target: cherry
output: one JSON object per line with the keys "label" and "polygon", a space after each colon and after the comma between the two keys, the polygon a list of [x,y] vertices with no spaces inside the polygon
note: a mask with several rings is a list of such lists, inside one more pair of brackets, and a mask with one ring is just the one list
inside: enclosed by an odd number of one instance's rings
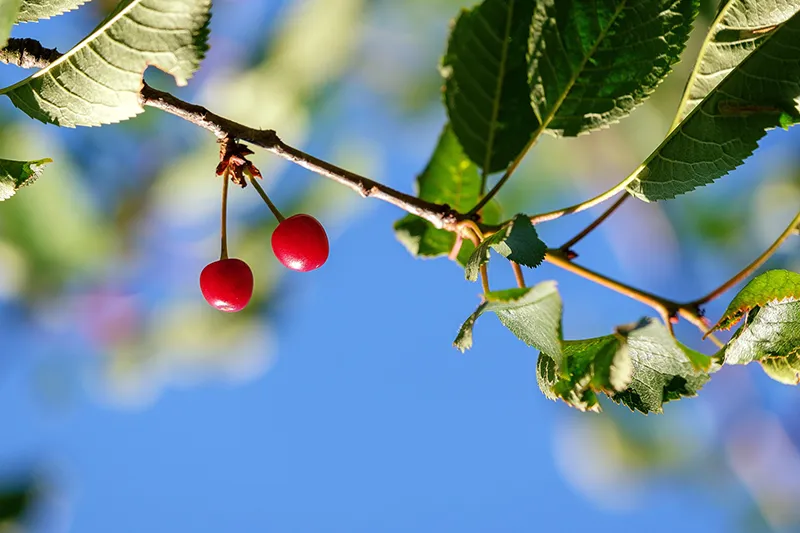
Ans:
{"label": "cherry", "polygon": [[317,269],[325,263],[329,255],[329,242],[323,226],[312,216],[305,214],[298,214],[282,220],[273,233],[271,240],[273,251],[280,262],[289,269],[305,272]]}
{"label": "cherry", "polygon": [[203,296],[210,305],[221,311],[228,312],[238,312],[245,308],[252,297],[254,281],[251,269],[245,262],[239,259],[221,259],[206,266],[200,274],[200,286]]}

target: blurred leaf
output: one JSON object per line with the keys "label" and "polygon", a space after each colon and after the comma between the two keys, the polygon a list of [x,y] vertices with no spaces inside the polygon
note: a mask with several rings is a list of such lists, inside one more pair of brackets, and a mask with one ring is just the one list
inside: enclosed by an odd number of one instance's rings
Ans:
{"label": "blurred leaf", "polygon": [[663,412],[663,404],[684,397],[694,396],[710,377],[704,370],[696,370],[701,358],[710,359],[689,349],[678,342],[661,323],[651,319],[646,319],[625,331],[627,345],[633,365],[633,377],[630,387],[626,390],[609,397],[615,401],[646,414],[650,412],[659,413]]}
{"label": "blurred leaf", "polygon": [[[723,350],[725,364],[747,364],[754,361],[762,361],[768,358],[785,358],[798,355],[800,351],[800,302],[796,301],[791,302],[769,303],[761,307],[755,307],[747,312],[747,319]],[[787,359],[786,363],[792,362]]]}
{"label": "blurred leaf", "polygon": [[0,0],[0,47],[4,47],[7,44],[11,31],[20,9],[20,0]]}
{"label": "blurred leaf", "polygon": [[20,188],[31,184],[40,176],[44,165],[52,162],[51,158],[34,161],[13,161],[0,159],[0,201],[6,200],[13,196]]}
{"label": "blurred leaf", "polygon": [[547,246],[542,242],[528,217],[520,214],[515,217],[512,222],[484,240],[475,250],[470,257],[465,268],[466,278],[471,281],[476,281],[479,274],[480,267],[490,259],[490,247],[511,261],[533,268],[541,265],[547,251]]}
{"label": "blurred leaf", "polygon": [[489,310],[496,313],[501,322],[521,340],[527,344],[551,355],[558,365],[561,361],[561,324],[562,302],[554,281],[547,281],[530,288],[488,292],[484,296],[485,300],[462,326],[454,342],[455,346],[463,352],[472,347],[472,330],[478,317]]}
{"label": "blurred leaf", "polygon": [[[476,166],[467,158],[450,126],[446,124],[431,159],[424,171],[417,178],[418,195],[421,199],[440,204],[446,204],[457,211],[464,212],[469,211],[479,200],[480,186],[481,180]],[[398,240],[415,256],[431,258],[449,254],[456,241],[456,235],[446,230],[435,228],[430,222],[413,215],[407,215],[395,223],[394,227]]]}
{"label": "blurred leaf", "polygon": [[531,39],[530,66],[531,101],[542,127],[558,136],[573,136],[599,129],[624,117],[645,100],[670,71],[683,50],[698,10],[698,2],[694,0],[605,0],[593,2],[578,0],[545,0],[538,3],[534,14]]}
{"label": "blurred leaf", "polygon": [[133,117],[143,111],[139,99],[143,72],[150,64],[172,75],[178,85],[185,85],[197,68],[207,49],[210,0],[123,0],[114,11],[88,36],[62,57],[46,68],[12,86],[2,90],[16,106],[30,116],[43,122],[69,127],[90,126],[113,123]]}
{"label": "blurred leaf", "polygon": [[769,303],[800,300],[800,274],[786,270],[770,270],[752,279],[734,298],[716,325],[710,331],[721,329],[727,330],[737,323],[744,315],[752,309]]}
{"label": "blurred leaf", "polygon": [[0,531],[4,531],[6,527],[15,525],[23,518],[33,502],[34,496],[32,486],[27,485],[11,488],[0,488]]}
{"label": "blurred leaf", "polygon": [[471,10],[462,11],[453,28],[443,62],[442,71],[446,81],[444,99],[452,126],[466,153],[485,174],[503,170],[518,156],[530,139],[538,123],[529,102],[526,55],[534,2],[527,0],[486,0]]}
{"label": "blurred leaf", "polygon": [[761,44],[698,104],[636,171],[636,177],[628,187],[630,193],[644,200],[658,200],[671,198],[712,182],[742,164],[752,153],[767,130],[794,122],[800,119],[800,27],[800,14],[796,14],[758,43]]}
{"label": "blurred leaf", "polygon": [[725,76],[745,59],[770,35],[778,25],[786,21],[800,9],[800,4],[781,0],[724,0],[702,46],[692,74],[686,86],[676,118],[676,124],[688,114],[697,105],[723,80]]}
{"label": "blurred leaf", "polygon": [[30,22],[42,19],[47,19],[75,9],[91,0],[22,0],[21,6],[16,22]]}
{"label": "blurred leaf", "polygon": [[[562,354],[566,371],[566,376],[549,385],[551,392],[545,391],[546,396],[553,395],[563,400],[568,404],[582,411],[601,411],[595,392],[614,393],[624,391],[631,383],[633,368],[631,358],[623,337],[613,335],[593,339],[562,342]],[[542,352],[539,360],[545,359],[555,363],[551,357]],[[551,363],[537,364],[545,371]]]}

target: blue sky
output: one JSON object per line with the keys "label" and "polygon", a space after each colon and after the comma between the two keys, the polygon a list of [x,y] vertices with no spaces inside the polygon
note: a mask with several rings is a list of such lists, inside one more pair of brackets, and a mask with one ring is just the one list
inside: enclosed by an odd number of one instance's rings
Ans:
{"label": "blue sky", "polygon": [[[104,369],[111,357],[84,332],[104,316],[71,313],[67,302],[94,294],[93,280],[75,279],[51,301],[27,309],[14,299],[0,300],[0,322],[5,325],[0,360],[0,474],[34,468],[50,487],[34,530],[89,533],[258,531],[285,532],[508,532],[632,529],[697,532],[748,530],[759,496],[735,455],[752,418],[774,420],[795,454],[800,438],[796,421],[798,391],[766,380],[757,368],[727,369],[713,378],[700,397],[668,405],[665,416],[636,417],[611,404],[603,415],[585,415],[545,399],[535,383],[536,352],[521,343],[489,315],[475,327],[475,348],[463,355],[450,346],[459,326],[478,303],[479,287],[447,260],[415,261],[394,238],[391,224],[402,214],[390,205],[351,196],[343,209],[314,212],[331,233],[331,260],[317,272],[281,276],[275,304],[253,318],[257,340],[245,346],[257,364],[245,374],[153,375],[155,394],[132,404],[109,398]],[[296,118],[309,121],[302,147],[324,157],[355,162],[390,185],[405,190],[424,165],[445,118],[441,109],[428,107],[410,113],[387,105],[387,94],[358,68],[382,56],[362,43],[345,80],[326,84]],[[746,263],[762,245],[763,225],[751,219],[740,221],[745,242],[722,253],[677,230],[691,203],[665,209],[633,206],[580,246],[581,259],[602,271],[656,291],[687,297],[705,292]],[[159,300],[177,299],[189,310],[205,305],[194,285],[204,261],[214,260],[217,202],[210,185],[203,181],[193,193],[168,198],[176,211],[197,207],[198,219],[182,225],[149,210],[134,231],[134,252],[113,257],[97,284],[126,287],[149,319],[159,318]],[[133,145],[184,151],[199,143],[189,125],[166,121],[156,129],[119,126],[70,133],[37,126],[34,131],[59,136],[83,183],[106,176],[90,197],[102,212],[153,172]],[[526,274],[530,283],[555,277],[566,303],[565,334],[571,338],[596,336],[651,313],[647,308],[548,266]],[[534,183],[556,163],[535,163],[519,176],[531,183],[523,208],[533,213],[568,204],[597,191],[601,185],[573,177],[580,165],[595,170],[597,182],[615,181],[612,170],[639,157],[634,136],[622,146],[611,143],[597,162],[590,153],[564,173],[564,185],[548,188]],[[699,191],[695,197],[719,210],[719,198],[748,202],[772,196],[746,192],[757,181],[793,195],[792,162],[782,164],[797,147],[798,132],[771,134],[760,153],[715,192]],[[228,1],[215,6],[213,49],[259,48],[278,27],[287,2]],[[415,41],[414,26],[399,14],[389,21],[392,4],[374,1],[367,10],[365,35],[388,33],[401,44]],[[286,203],[321,180],[298,168],[277,167],[268,179],[276,200]],[[72,25],[32,27],[32,35],[63,47],[91,26],[91,12]],[[563,241],[589,220],[588,216],[541,229],[547,242]],[[266,215],[241,197],[235,196],[237,224]],[[430,24],[443,34],[457,8],[437,6]],[[420,67],[413,45],[398,71],[435,70],[435,59]],[[493,287],[512,286],[511,272],[492,262]],[[533,158],[565,158],[548,139]],[[796,265],[798,245],[793,242],[777,260]],[[241,9],[251,13],[241,31],[229,26]],[[696,332],[685,326],[677,328],[690,345],[699,346]],[[207,69],[222,68],[223,57],[212,52]],[[258,257],[252,261],[271,261],[266,239]],[[201,100],[208,94],[193,87],[184,93]],[[232,314],[221,319],[229,325],[245,319]],[[98,156],[92,149],[106,146],[112,155]],[[212,205],[195,204],[198,197],[211,197]],[[788,451],[783,468],[794,472]],[[4,101],[4,118],[16,112]],[[711,306],[712,317],[725,304]],[[0,236],[15,229],[0,226]]]}

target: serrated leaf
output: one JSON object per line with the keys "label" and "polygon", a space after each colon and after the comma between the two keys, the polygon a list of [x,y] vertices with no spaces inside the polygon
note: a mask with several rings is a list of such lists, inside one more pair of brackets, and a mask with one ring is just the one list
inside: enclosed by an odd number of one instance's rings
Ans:
{"label": "serrated leaf", "polygon": [[698,9],[697,0],[601,0],[589,2],[581,0],[544,0],[537,3],[532,24],[530,48],[530,71],[531,101],[542,128],[558,136],[573,136],[599,129],[624,117],[645,100],[670,71],[684,48]]}
{"label": "serrated leaf", "polygon": [[724,349],[724,364],[747,364],[754,361],[763,361],[774,358],[783,358],[800,353],[800,301],[767,304],[762,307],[757,307],[750,310],[747,319]]}
{"label": "serrated leaf", "polygon": [[561,324],[562,302],[554,281],[547,281],[530,288],[488,292],[484,296],[485,300],[462,326],[454,342],[455,346],[463,352],[472,346],[472,331],[476,320],[484,313],[488,311],[496,313],[501,322],[521,340],[530,346],[534,347],[550,355],[558,366],[561,362]]}
{"label": "serrated leaf", "polygon": [[800,119],[800,14],[796,14],[759,42],[759,46],[718,84],[686,117],[636,171],[627,189],[630,193],[646,201],[668,199],[710,183],[723,176],[743,163],[754,151],[767,130],[783,126]]}
{"label": "serrated leaf", "polygon": [[526,55],[528,37],[534,1],[526,0],[486,0],[471,10],[463,10],[452,30],[442,68],[445,81],[444,100],[454,131],[469,157],[487,174],[505,169],[526,146],[536,125],[536,118],[529,104]]}
{"label": "serrated leaf", "polygon": [[[471,162],[464,152],[450,125],[445,125],[431,159],[425,169],[417,178],[416,185],[419,198],[431,202],[448,205],[458,211],[465,212],[472,208],[479,200],[481,180],[477,167]],[[431,258],[449,254],[456,241],[456,235],[446,230],[436,228],[430,222],[413,215],[407,215],[396,222],[394,227],[397,238],[414,256]],[[464,260],[473,247],[471,243],[464,243]]]}
{"label": "serrated leaf", "polygon": [[0,159],[0,201],[4,201],[11,197],[22,187],[32,184],[40,175],[45,164],[51,163],[52,159],[45,159],[34,161],[13,161]]}
{"label": "serrated leaf", "polygon": [[17,18],[20,8],[21,0],[0,0],[0,48],[6,46],[13,26]]}
{"label": "serrated leaf", "polygon": [[566,376],[558,380],[552,387],[552,393],[570,405],[584,411],[601,411],[596,392],[615,393],[623,391],[630,385],[633,375],[633,368],[631,358],[624,340],[621,336],[612,335],[593,339],[562,342],[562,352]]}
{"label": "serrated leaf", "polygon": [[676,125],[724,79],[726,75],[750,55],[773,30],[800,10],[800,6],[797,2],[781,0],[724,0],[721,5],[702,46],[691,76],[688,81],[676,117]]}
{"label": "serrated leaf", "polygon": [[178,85],[185,85],[196,70],[207,49],[210,0],[123,0],[111,14],[88,36],[51,65],[28,78],[1,91],[11,99],[14,105],[30,116],[43,122],[69,127],[82,126],[93,126],[118,122],[132,117],[142,112],[139,93],[145,68],[152,65],[172,75]]}
{"label": "serrated leaf", "polygon": [[767,375],[777,381],[789,385],[796,385],[800,384],[800,352],[796,352],[784,357],[773,357],[767,358],[761,361],[762,367]]}
{"label": "serrated leaf", "polygon": [[547,251],[547,245],[539,239],[537,232],[526,215],[519,214],[515,217],[512,222],[484,240],[473,252],[466,264],[465,271],[466,278],[471,281],[477,281],[480,267],[488,261],[490,256],[490,249],[493,249],[508,259],[522,265],[534,268],[540,265],[544,259]]}
{"label": "serrated leaf", "polygon": [[91,0],[22,0],[20,9],[16,22],[30,22],[42,19],[47,19],[76,9]]}
{"label": "serrated leaf", "polygon": [[731,302],[717,324],[712,327],[709,333],[720,329],[725,330],[729,329],[738,322],[747,312],[756,307],[760,307],[770,303],[800,300],[800,274],[786,270],[770,270],[752,279],[736,296]]}
{"label": "serrated leaf", "polygon": [[696,369],[699,354],[693,351],[689,357],[688,349],[674,339],[664,325],[651,319],[645,319],[627,332],[627,344],[633,366],[633,376],[631,384],[627,390],[610,396],[613,401],[625,404],[629,408],[646,414],[650,412],[659,413],[663,412],[663,404],[684,397],[696,396],[697,392],[709,378],[708,372]]}

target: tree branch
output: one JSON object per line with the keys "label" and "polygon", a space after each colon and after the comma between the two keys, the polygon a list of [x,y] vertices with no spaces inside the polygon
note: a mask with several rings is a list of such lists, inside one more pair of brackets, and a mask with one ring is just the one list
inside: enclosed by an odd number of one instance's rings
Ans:
{"label": "tree branch", "polygon": [[[281,141],[274,130],[262,130],[249,127],[217,115],[201,106],[184,101],[170,94],[143,83],[140,98],[141,105],[156,108],[179,117],[211,132],[220,140],[228,138],[249,142],[320,175],[333,180],[355,191],[364,197],[370,197],[385,201],[432,223],[435,227],[456,231],[459,222],[473,219],[471,215],[462,214],[445,205],[433,203],[399,191],[375,181],[344,169],[310,155]],[[43,47],[39,42],[32,39],[15,39],[11,38],[4,49],[0,50],[0,61],[26,68],[44,68],[62,55],[56,50]]]}

